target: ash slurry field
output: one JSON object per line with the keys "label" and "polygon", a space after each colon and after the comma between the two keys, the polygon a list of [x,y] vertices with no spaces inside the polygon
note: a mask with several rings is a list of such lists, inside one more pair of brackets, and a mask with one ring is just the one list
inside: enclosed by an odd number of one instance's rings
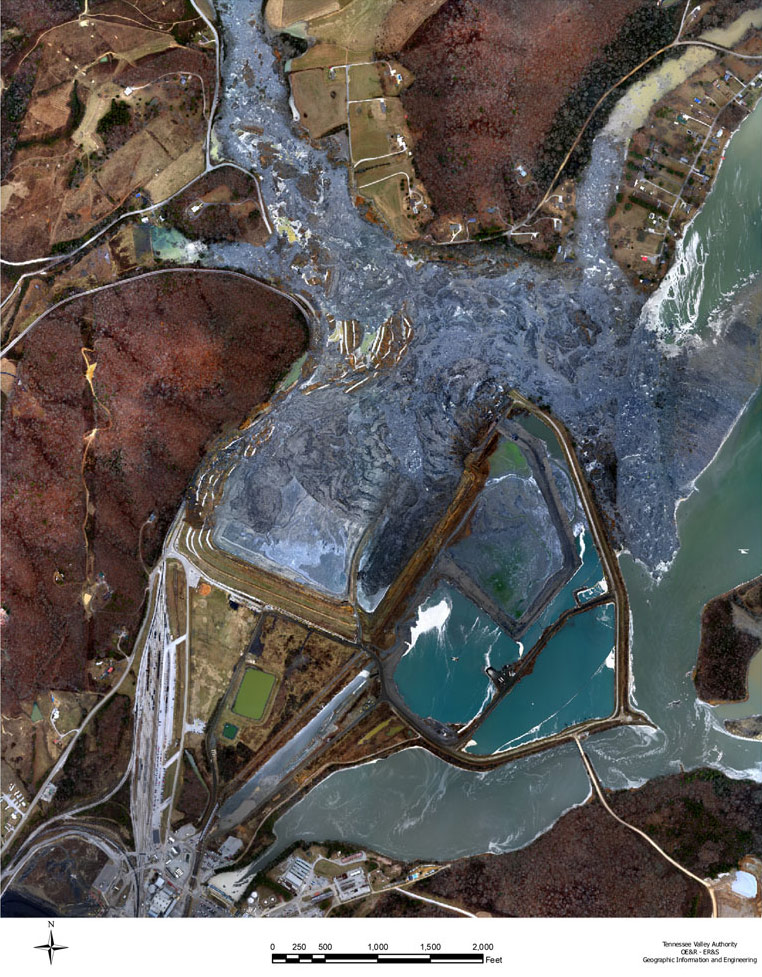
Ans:
{"label": "ash slurry field", "polygon": [[[264,249],[239,244],[209,245],[203,263],[236,267],[305,294],[319,312],[356,319],[372,330],[403,306],[414,335],[402,361],[349,393],[334,381],[346,369],[324,323],[312,340],[316,366],[309,383],[327,386],[306,394],[302,383],[268,416],[275,433],[230,479],[218,523],[277,538],[277,559],[300,580],[307,576],[333,593],[343,589],[351,543],[369,523],[373,528],[361,566],[360,598],[371,606],[436,518],[457,482],[464,456],[484,422],[504,406],[510,386],[549,403],[575,437],[599,497],[618,522],[634,616],[635,700],[661,726],[657,732],[627,727],[592,738],[588,749],[606,786],[619,787],[704,761],[738,773],[754,768],[758,747],[722,733],[709,708],[697,704],[686,672],[695,654],[700,601],[753,575],[758,564],[718,558],[712,544],[726,548],[742,517],[748,546],[752,533],[738,509],[721,506],[711,532],[691,520],[700,496],[680,507],[681,532],[692,535],[702,568],[700,588],[683,581],[684,601],[668,599],[678,575],[695,574],[697,565],[678,558],[657,588],[633,561],[664,574],[678,546],[675,505],[710,460],[758,383],[759,280],[733,283],[737,303],[723,314],[720,337],[710,345],[690,336],[669,346],[661,328],[663,290],[643,305],[607,254],[604,219],[621,167],[622,147],[600,135],[578,196],[577,263],[561,266],[529,261],[500,248],[459,252],[460,263],[446,266],[400,254],[382,228],[364,221],[354,206],[345,168],[306,142],[291,119],[286,88],[261,25],[260,2],[218,2],[225,49],[223,93],[215,131],[223,156],[263,174],[263,194],[278,234]],[[577,754],[564,748],[483,775],[459,772],[418,749],[329,778],[278,823],[281,841],[309,828],[342,835],[403,855],[441,855],[520,847],[584,797],[589,789]],[[739,446],[754,433],[746,415],[704,479],[720,465],[752,463]],[[319,505],[308,517],[324,531],[323,552],[304,550],[306,522],[298,486],[311,493]],[[659,608],[670,623],[670,639],[640,640]],[[751,240],[757,219],[753,206],[741,212],[732,236]],[[688,300],[669,311],[671,333],[693,318]],[[754,162],[736,150],[733,140],[721,176]],[[713,252],[720,255],[728,224],[713,227]],[[467,801],[470,831],[448,840],[448,831],[463,824]],[[742,489],[733,482],[715,490],[724,498]],[[420,796],[419,810],[403,811],[410,796]]]}
{"label": "ash slurry field", "polygon": [[[697,482],[698,491],[679,508],[680,553],[658,584],[627,555],[621,559],[633,615],[634,699],[637,707],[647,713],[660,729],[625,727],[590,737],[584,746],[603,784],[613,790],[639,785],[656,776],[702,766],[716,766],[732,776],[759,780],[759,743],[726,734],[714,708],[696,701],[691,675],[698,646],[701,608],[707,599],[756,574],[762,564],[762,518],[756,498],[762,478],[762,395],[757,394],[715,459]],[[402,858],[450,858],[487,851],[501,852],[521,848],[553,824],[564,811],[584,801],[590,791],[579,756],[573,747],[563,747],[514,761],[494,771],[474,773],[456,769],[418,748],[330,776],[276,822],[277,852],[298,839],[320,839],[333,828],[338,837]]]}

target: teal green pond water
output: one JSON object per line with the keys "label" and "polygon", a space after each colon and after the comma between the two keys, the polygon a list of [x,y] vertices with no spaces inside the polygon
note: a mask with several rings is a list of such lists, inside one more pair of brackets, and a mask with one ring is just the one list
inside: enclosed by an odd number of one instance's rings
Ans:
{"label": "teal green pond water", "polygon": [[500,703],[477,730],[467,752],[479,755],[493,754],[560,731],[582,721],[611,715],[615,704],[614,618],[613,604],[607,604],[573,616],[561,629],[541,652],[531,673],[520,681]]}
{"label": "teal green pond water", "polygon": [[531,474],[529,465],[518,446],[512,441],[502,438],[489,459],[489,465],[490,479],[498,478],[508,474],[517,474],[523,476],[527,476]]}
{"label": "teal green pond water", "polygon": [[432,717],[442,722],[467,723],[476,716],[492,697],[492,684],[484,670],[488,665],[498,668],[518,659],[521,648],[498,625],[458,591],[447,585],[440,585],[421,606],[411,636],[411,648],[400,661],[394,674],[395,682],[409,707],[422,717]]}
{"label": "teal green pond water", "polygon": [[[442,584],[420,605],[410,639],[410,648],[395,669],[394,679],[405,702],[418,715],[435,718],[441,722],[466,723],[475,717],[492,697],[492,685],[483,670],[489,665],[497,669],[516,660],[538,640],[544,629],[554,622],[562,612],[575,606],[574,591],[582,587],[599,589],[603,576],[597,553],[584,532],[577,537],[577,545],[583,561],[576,574],[549,605],[518,645],[485,613],[453,587]],[[552,682],[544,696],[538,688],[533,691],[534,726],[541,727],[536,736],[548,735],[544,722],[558,710],[558,699]],[[551,670],[560,660],[565,667],[569,655],[574,655],[574,645],[559,640],[565,628],[543,650],[539,657]],[[609,715],[612,709],[611,698],[601,680],[592,692],[596,706],[589,718]],[[479,739],[480,752],[485,750],[485,742],[493,743],[496,751],[511,736],[491,733],[483,740]],[[500,706],[490,718],[491,729],[495,730],[508,712]],[[590,675],[586,658],[582,655],[577,666],[579,680]],[[604,642],[608,640],[605,620],[589,627],[599,629]],[[514,697],[528,679],[522,680],[508,698]]]}
{"label": "teal green pond water", "polygon": [[521,426],[526,429],[529,433],[543,441],[547,447],[550,457],[560,464],[563,470],[568,474],[568,468],[561,448],[555,436],[550,428],[542,421],[537,417],[533,415],[522,416],[520,420]]}
{"label": "teal green pond water", "polygon": [[583,528],[576,538],[577,551],[582,563],[571,579],[559,592],[552,602],[547,606],[533,626],[529,629],[522,639],[526,648],[530,649],[540,637],[544,629],[552,624],[562,612],[576,606],[574,592],[579,589],[587,590],[594,588],[598,591],[605,592],[606,584],[598,555],[587,528]]}
{"label": "teal green pond water", "polygon": [[151,241],[154,252],[157,257],[166,260],[183,261],[186,257],[186,247],[189,241],[181,232],[172,227],[151,225]]}
{"label": "teal green pond water", "polygon": [[[582,521],[576,525],[576,543],[581,565],[524,636],[520,644],[508,636],[495,621],[452,586],[441,584],[418,608],[407,651],[395,670],[394,679],[405,702],[418,715],[447,723],[468,723],[490,702],[494,689],[484,670],[489,666],[498,669],[524,655],[563,611],[576,607],[574,592],[585,587],[587,600],[606,589],[598,554]],[[613,669],[602,665],[611,650],[611,630],[607,615],[610,609],[604,608],[574,618],[542,651],[532,674],[523,678],[477,732],[475,753],[492,753],[546,735],[587,718],[605,717],[612,712],[614,701]],[[516,444],[504,439],[490,458],[490,478],[531,471]],[[535,418],[522,418],[522,425],[546,443],[551,456],[567,472],[560,447],[550,429]]]}

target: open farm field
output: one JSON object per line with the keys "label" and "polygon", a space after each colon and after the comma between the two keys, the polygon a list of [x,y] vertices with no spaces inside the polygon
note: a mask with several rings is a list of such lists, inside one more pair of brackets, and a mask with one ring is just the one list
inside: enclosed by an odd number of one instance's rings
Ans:
{"label": "open farm field", "polygon": [[347,125],[347,110],[346,87],[343,68],[332,78],[328,68],[310,68],[292,72],[289,77],[294,102],[300,114],[300,119],[313,138],[318,138]]}
{"label": "open farm field", "polygon": [[[430,214],[426,190],[420,183],[412,163],[412,140],[399,94],[414,81],[412,73],[396,61],[384,56],[393,42],[401,46],[414,29],[440,4],[415,0],[400,4],[395,0],[346,0],[342,3],[302,5],[270,0],[266,8],[267,21],[274,29],[301,31],[300,24],[307,20],[307,34],[317,41],[302,54],[286,64],[293,101],[301,123],[313,139],[346,128],[349,136],[352,180],[362,199],[370,205],[369,220],[381,218],[399,240],[410,241],[417,239]],[[373,181],[366,179],[368,170],[374,169]],[[402,173],[401,182],[391,177]]]}
{"label": "open farm field", "polygon": [[236,666],[249,646],[258,621],[258,615],[246,607],[232,608],[224,592],[204,581],[190,591],[191,625],[190,660],[191,665],[189,711],[190,720],[208,723],[218,702],[225,696],[231,683]]}
{"label": "open farm field", "polygon": [[414,175],[409,161],[404,159],[400,162],[386,162],[376,168],[363,173],[358,191],[365,199],[369,200],[394,235],[402,241],[413,241],[419,236],[419,230],[415,222],[409,195],[409,190]]}
{"label": "open farm field", "polygon": [[357,171],[360,167],[363,160],[363,168],[369,168],[371,162],[378,157],[388,157],[390,153],[399,150],[398,134],[405,124],[402,106],[397,98],[388,101],[370,100],[351,104],[349,113],[352,156]]}
{"label": "open farm field", "polygon": [[309,34],[321,42],[326,42],[345,49],[353,55],[352,60],[360,60],[360,55],[372,56],[378,32],[387,14],[398,0],[345,0],[341,2],[309,4],[306,12],[302,12],[303,5],[291,3],[279,4],[278,0],[268,3],[268,19],[272,23],[270,10],[275,11],[280,5],[283,9],[279,20],[284,27],[295,21],[307,21]]}
{"label": "open farm field", "polygon": [[84,688],[87,661],[113,647],[123,630],[133,635],[140,619],[145,585],[143,562],[151,566],[191,476],[211,439],[240,422],[302,352],[306,341],[306,324],[292,302],[240,277],[177,271],[128,282],[90,297],[77,298],[40,321],[12,353],[18,375],[5,404],[2,426],[4,603],[9,615],[4,627],[3,699],[5,714],[14,715],[20,702],[50,688],[76,690]]}
{"label": "open farm field", "polygon": [[[165,198],[204,170],[206,126],[214,85],[214,58],[195,44],[201,19],[185,17],[185,3],[172,3],[160,9],[160,20],[151,20],[154,3],[144,3],[146,11],[118,2],[100,5],[91,15],[78,16],[29,37],[7,69],[12,73],[8,97],[3,99],[4,124],[2,205],[4,228],[3,255],[7,260],[20,261],[47,255],[86,235],[89,230],[129,202],[136,208]],[[180,19],[167,19],[168,9]]]}

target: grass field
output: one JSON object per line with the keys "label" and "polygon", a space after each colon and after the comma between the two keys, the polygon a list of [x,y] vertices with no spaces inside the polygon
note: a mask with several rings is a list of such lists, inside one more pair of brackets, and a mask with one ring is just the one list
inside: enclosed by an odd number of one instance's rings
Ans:
{"label": "grass field", "polygon": [[257,622],[257,615],[243,605],[236,610],[231,609],[226,594],[215,587],[205,594],[198,589],[191,590],[191,675],[189,712],[192,719],[208,720],[212,714],[215,704],[228,688],[236,663],[249,644]]}
{"label": "grass field", "polygon": [[[374,98],[392,94],[390,84],[388,92],[382,78],[389,75],[385,65],[380,62],[371,64],[362,64],[353,66],[350,70],[349,81],[349,96],[351,100]],[[345,80],[345,71],[336,72],[341,75],[342,80]]]}
{"label": "grass field", "polygon": [[385,156],[397,148],[393,137],[405,132],[404,113],[399,99],[388,99],[383,103],[379,101],[369,101],[352,104],[349,117],[352,154],[356,164],[362,159]]}
{"label": "grass field", "polygon": [[309,26],[309,33],[318,39],[344,47],[357,55],[354,60],[360,60],[359,54],[371,56],[377,35],[389,11],[398,0],[353,0],[336,13],[313,20]]}
{"label": "grass field", "polygon": [[275,682],[275,676],[255,668],[247,668],[237,694],[233,708],[234,712],[247,718],[257,721],[263,716]]}
{"label": "grass field", "polygon": [[326,68],[315,68],[290,74],[290,81],[295,104],[299,112],[304,125],[313,137],[317,138],[346,124],[346,88],[342,69],[340,79],[331,79]]}
{"label": "grass field", "polygon": [[[362,179],[367,179],[371,185],[359,185],[358,189],[362,196],[371,201],[382,218],[396,237],[403,241],[414,241],[419,235],[417,227],[407,212],[406,202],[407,198],[407,182],[401,174],[398,180],[393,178],[395,174],[412,173],[412,169],[404,157],[392,157],[392,162],[378,167],[372,174],[364,173]],[[389,179],[381,180],[381,175],[389,175]],[[402,162],[396,163],[399,158]]]}
{"label": "grass field", "polygon": [[319,859],[314,866],[315,873],[323,877],[332,879],[341,876],[347,871],[347,867],[325,859]]}
{"label": "grass field", "polygon": [[236,740],[264,762],[270,749],[277,749],[278,738],[291,721],[304,710],[313,711],[320,696],[336,691],[333,684],[348,679],[344,669],[357,652],[357,647],[335,641],[292,620],[267,612],[251,645],[249,653],[233,677],[222,708],[217,718],[217,729],[221,730],[226,723],[238,727]]}

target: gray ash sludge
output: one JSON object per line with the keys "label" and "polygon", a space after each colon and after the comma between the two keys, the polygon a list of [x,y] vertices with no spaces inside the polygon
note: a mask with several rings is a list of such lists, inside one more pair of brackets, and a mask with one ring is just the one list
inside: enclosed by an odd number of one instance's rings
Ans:
{"label": "gray ash sludge", "polygon": [[[270,417],[275,435],[233,473],[219,519],[262,528],[272,516],[269,538],[279,535],[279,559],[326,590],[344,590],[351,545],[369,522],[380,526],[362,560],[361,587],[369,595],[388,585],[452,496],[465,457],[480,429],[504,407],[510,386],[548,403],[576,437],[601,503],[617,519],[619,542],[652,569],[670,560],[677,545],[673,507],[687,484],[706,464],[753,388],[754,378],[734,367],[748,352],[747,337],[731,329],[709,358],[700,351],[667,358],[640,316],[641,302],[607,254],[603,218],[620,161],[616,146],[598,136],[578,201],[577,251],[583,267],[524,261],[504,269],[489,252],[459,266],[420,265],[395,251],[385,232],[363,220],[351,200],[346,171],[305,140],[290,116],[287,90],[260,24],[259,3],[218,4],[225,42],[224,82],[216,131],[225,156],[262,174],[264,196],[276,224],[286,218],[298,240],[279,234],[262,250],[242,245],[213,245],[205,259],[209,264],[235,266],[305,294],[323,313],[356,318],[372,329],[404,304],[415,334],[401,363],[351,393],[330,386],[307,396],[295,391]],[[305,518],[300,519],[295,499],[303,490],[320,505],[308,516],[326,531],[325,553],[309,557],[304,553]],[[339,346],[319,337],[315,384],[336,375]],[[700,413],[702,436],[689,445],[675,425]],[[330,270],[328,287],[306,287],[305,279]],[[274,152],[283,163],[260,166],[260,154]],[[243,126],[258,127],[264,133],[239,136]]]}

